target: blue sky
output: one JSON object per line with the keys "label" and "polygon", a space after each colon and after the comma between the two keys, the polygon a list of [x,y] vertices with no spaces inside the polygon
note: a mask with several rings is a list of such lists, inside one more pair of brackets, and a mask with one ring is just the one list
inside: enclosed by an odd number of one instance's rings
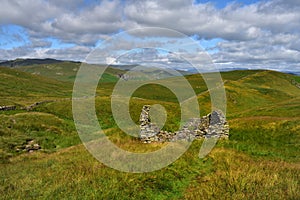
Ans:
{"label": "blue sky", "polygon": [[[0,40],[0,47],[3,49],[10,49],[30,44],[30,40],[26,31],[26,29],[21,26],[14,24],[3,24],[5,25],[1,25]],[[238,0],[234,1],[222,0],[208,1],[210,0],[198,0],[194,1],[195,4],[210,3],[215,4],[216,8],[221,9],[232,3],[240,3],[243,5],[247,5],[258,2],[258,0]],[[65,43],[61,41],[57,38],[49,36],[46,40],[50,41],[52,43],[51,48],[56,48],[58,49],[72,46],[73,45],[69,43]],[[200,44],[204,46],[204,48],[214,46],[216,41],[217,41],[221,38],[210,40],[206,40],[202,39]],[[89,7],[88,6],[96,4],[96,6],[99,1],[100,0],[84,0],[84,3],[80,5]],[[127,1],[122,1],[125,2]]]}
{"label": "blue sky", "polygon": [[[159,27],[172,29],[182,33],[196,40],[211,56],[214,62],[220,68],[229,67],[264,68],[280,70],[289,70],[300,71],[300,3],[292,0],[246,0],[226,1],[216,0],[212,1],[206,0],[174,0],[170,1],[148,0],[144,1],[130,0],[104,0],[100,1],[88,0],[75,0],[71,3],[67,0],[2,0],[0,10],[0,60],[8,60],[23,57],[46,58],[46,57],[69,60],[83,60],[102,41],[122,31],[146,27]],[[130,44],[126,44],[119,51],[131,49]]]}
{"label": "blue sky", "polygon": [[3,25],[1,26],[0,37],[0,44],[2,49],[10,49],[21,46],[26,45],[26,43],[30,43],[26,31],[23,27],[10,24],[12,25]]}
{"label": "blue sky", "polygon": [[241,3],[243,5],[247,5],[259,2],[259,0],[238,0],[234,1],[222,0],[216,0],[212,1],[208,0],[196,0],[195,3],[210,3],[214,4],[217,8],[221,9],[225,7],[229,4],[234,2],[237,3]]}

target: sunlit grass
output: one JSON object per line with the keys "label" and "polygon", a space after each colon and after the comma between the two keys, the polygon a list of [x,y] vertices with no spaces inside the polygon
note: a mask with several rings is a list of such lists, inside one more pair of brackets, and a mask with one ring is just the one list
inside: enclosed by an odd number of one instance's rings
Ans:
{"label": "sunlit grass", "polygon": [[[202,140],[194,141],[191,147],[182,157],[172,164],[158,171],[144,174],[135,174],[120,172],[102,164],[90,155],[81,143],[74,125],[71,100],[72,90],[71,84],[0,67],[0,72],[2,76],[0,88],[0,105],[16,105],[20,107],[44,100],[56,100],[38,106],[31,111],[21,110],[0,112],[0,193],[0,199],[190,199],[299,199],[300,183],[299,151],[300,147],[300,125],[299,121],[300,111],[300,89],[291,83],[292,78],[299,81],[299,77],[268,71],[239,71],[222,73],[227,94],[228,117],[230,128],[230,140],[219,141],[216,148],[205,159],[199,159],[198,155]],[[95,108],[99,123],[111,141],[122,149],[133,152],[145,152],[154,151],[166,145],[158,143],[144,144],[137,138],[128,135],[118,128],[112,115],[110,97],[115,83],[109,81],[99,83],[95,104]],[[168,89],[153,84],[137,89],[129,103],[130,116],[138,127],[140,112],[143,105],[162,104],[165,108],[168,115],[164,130],[176,131],[180,124],[180,106],[175,97]],[[198,97],[202,116],[210,112],[210,97],[205,84],[200,75],[189,75],[187,78]],[[32,153],[15,151],[18,146],[26,144],[29,140],[35,140],[43,149]],[[57,76],[54,66],[53,77]],[[74,69],[71,64],[67,69]]]}

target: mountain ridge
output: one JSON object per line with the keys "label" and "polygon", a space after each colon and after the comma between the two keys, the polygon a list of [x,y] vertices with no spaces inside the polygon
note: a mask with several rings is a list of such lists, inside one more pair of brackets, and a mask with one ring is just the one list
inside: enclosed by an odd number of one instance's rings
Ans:
{"label": "mountain ridge", "polygon": [[[45,64],[49,64],[68,63],[78,64],[82,64],[85,63],[80,61],[66,60],[62,60],[51,58],[16,58],[18,59],[10,60],[0,60],[0,66],[9,67],[20,67],[36,65]],[[125,65],[111,64],[113,65],[109,65],[109,67],[122,70],[124,71],[128,71],[137,66],[139,65],[133,65],[135,64],[129,65]],[[256,69],[247,68],[243,67],[230,68],[226,67],[228,68],[221,68],[217,70],[220,72],[227,72],[241,70],[246,70],[244,71],[251,70],[258,70]],[[266,69],[264,70],[278,71],[284,73],[292,74],[295,75],[300,76],[300,71],[286,70],[287,69],[278,70]],[[198,72],[195,68],[190,70],[185,71],[181,70],[177,70],[180,72],[184,75],[193,74],[197,74]],[[104,63],[98,65],[102,66],[106,66],[108,65]]]}

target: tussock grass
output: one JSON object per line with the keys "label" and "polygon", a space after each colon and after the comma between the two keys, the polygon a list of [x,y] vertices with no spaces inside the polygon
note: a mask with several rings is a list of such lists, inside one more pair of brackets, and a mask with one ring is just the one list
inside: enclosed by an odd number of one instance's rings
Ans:
{"label": "tussock grass", "polygon": [[276,162],[259,159],[257,160],[246,155],[233,150],[223,149],[213,149],[213,151],[209,156],[212,160],[213,172],[207,175],[198,177],[192,181],[191,185],[187,190],[185,194],[185,199],[299,199],[300,195],[299,191],[300,187],[300,165],[283,162]]}
{"label": "tussock grass", "polygon": [[[57,78],[56,70],[65,70],[64,82],[5,68],[0,68],[0,103],[4,105],[16,105],[20,107],[39,101],[52,99],[57,101],[40,105],[29,112],[22,110],[0,112],[0,199],[148,199],[299,199],[299,186],[300,174],[299,163],[300,125],[299,121],[300,107],[300,90],[291,83],[292,79],[299,79],[295,76],[265,70],[228,72],[222,73],[227,94],[228,116],[230,128],[230,137],[228,141],[220,141],[215,149],[204,159],[197,158],[202,140],[194,141],[189,150],[179,159],[169,166],[158,171],[144,174],[133,174],[120,172],[105,166],[93,158],[81,144],[73,122],[71,97],[72,81],[73,65],[52,67],[39,66],[27,67],[27,71],[34,70],[53,70],[52,78]],[[95,102],[99,123],[111,141],[121,148],[134,152],[145,152],[154,151],[167,144],[143,144],[136,138],[129,136],[118,129],[112,115],[110,98],[115,82],[100,81]],[[174,95],[165,88],[152,84],[136,90],[129,103],[131,117],[138,126],[140,112],[143,105],[161,104],[165,107],[168,115],[164,130],[173,131],[178,130],[180,123],[180,107]],[[187,79],[197,95],[202,116],[210,112],[210,97],[201,75],[188,75]],[[29,140],[36,140],[43,149],[32,153],[16,152],[17,147],[26,144]],[[116,69],[112,74],[120,72]]]}
{"label": "tussock grass", "polygon": [[50,152],[76,144],[80,142],[76,131],[74,125],[72,121],[63,120],[54,115],[50,114],[43,113],[37,112],[30,112],[28,113],[24,112],[8,115],[0,115],[0,119],[2,123],[0,125],[0,146],[1,150],[0,155],[0,163],[9,162],[9,158],[16,155],[23,153],[22,148],[29,141],[33,140],[40,145],[43,151]]}
{"label": "tussock grass", "polygon": [[230,140],[225,146],[237,149],[237,150],[249,153],[251,155],[269,158],[277,160],[283,160],[296,162],[300,162],[299,148],[300,146],[300,125],[299,118],[269,117],[252,117],[250,118],[241,118],[230,121]]}

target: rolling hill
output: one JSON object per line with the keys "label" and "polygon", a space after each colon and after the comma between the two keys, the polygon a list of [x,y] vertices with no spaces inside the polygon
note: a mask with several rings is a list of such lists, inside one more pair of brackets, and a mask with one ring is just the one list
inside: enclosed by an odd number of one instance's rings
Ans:
{"label": "rolling hill", "polygon": [[[15,68],[25,66],[36,65],[45,64],[49,64],[60,63],[64,62],[64,61],[53,59],[48,58],[46,59],[17,59],[13,60],[5,61],[0,62],[0,66]],[[72,62],[75,63],[77,62]]]}
{"label": "rolling hill", "polygon": [[[40,75],[46,77],[68,82],[74,82],[77,72],[82,64],[87,66],[90,64],[79,62],[50,59],[19,59],[2,62],[0,62],[0,66],[12,68],[33,74]],[[105,64],[93,65],[90,66],[97,66],[101,68],[108,67],[102,77],[102,82],[113,82],[117,81],[120,76],[131,70],[129,78],[134,79],[138,79],[144,76],[149,76],[154,77],[158,79],[162,79],[175,76],[174,75],[164,70],[158,69],[156,68],[146,67],[142,70],[135,70],[135,67],[142,67],[135,65],[111,65],[107,67]],[[180,74],[185,75],[192,74],[193,72],[177,70]]]}
{"label": "rolling hill", "polygon": [[[75,74],[74,66],[79,64],[63,62],[24,66],[12,69],[8,68],[0,68],[0,105],[16,105],[20,108],[40,100],[56,100],[39,105],[28,111],[19,109],[11,111],[0,111],[0,191],[2,199],[22,199],[26,198],[43,199],[52,198],[56,199],[69,198],[122,199],[289,199],[299,199],[300,179],[300,158],[299,154],[300,134],[300,90],[295,83],[300,82],[300,78],[294,75],[265,70],[240,70],[221,73],[225,86],[227,98],[227,116],[230,127],[230,140],[220,141],[211,153],[203,159],[198,158],[199,147],[203,141],[197,139],[184,155],[171,165],[158,171],[142,174],[133,174],[120,172],[105,166],[90,155],[81,143],[73,122],[71,97],[72,93],[72,81],[69,77]],[[160,148],[165,144],[142,144],[139,140],[124,133],[117,126],[112,116],[110,97],[117,79],[100,82],[95,100],[98,119],[106,134],[116,145],[128,151],[139,152],[152,151]],[[133,120],[138,124],[141,107],[146,104],[161,104],[166,108],[168,115],[164,129],[172,131],[178,129],[180,122],[180,107],[174,95],[167,89],[156,84],[150,84],[136,89],[130,101],[130,113]],[[200,74],[186,75],[197,96],[202,116],[210,112],[210,95]],[[23,148],[32,141],[41,145],[41,150],[30,153]],[[171,81],[180,88],[180,82],[173,82],[176,77],[163,79],[159,81]],[[108,72],[112,75],[121,72],[113,68]],[[64,73],[61,77],[55,73]]]}
{"label": "rolling hill", "polygon": [[47,100],[55,98],[69,97],[72,93],[72,84],[70,83],[62,82],[52,79],[27,73],[14,69],[4,67],[0,67],[0,101],[0,105],[9,105],[14,104],[20,106],[47,99]]}
{"label": "rolling hill", "polygon": [[[81,62],[67,61],[58,60],[52,59],[15,59],[17,60],[8,61],[0,63],[0,66],[13,68],[18,70],[45,77],[67,82],[74,82],[78,70],[82,63]],[[104,73],[101,81],[106,82],[114,82],[118,80],[118,74],[123,74],[124,70],[119,69],[110,67]],[[107,67],[104,65],[99,65],[99,67]]]}

